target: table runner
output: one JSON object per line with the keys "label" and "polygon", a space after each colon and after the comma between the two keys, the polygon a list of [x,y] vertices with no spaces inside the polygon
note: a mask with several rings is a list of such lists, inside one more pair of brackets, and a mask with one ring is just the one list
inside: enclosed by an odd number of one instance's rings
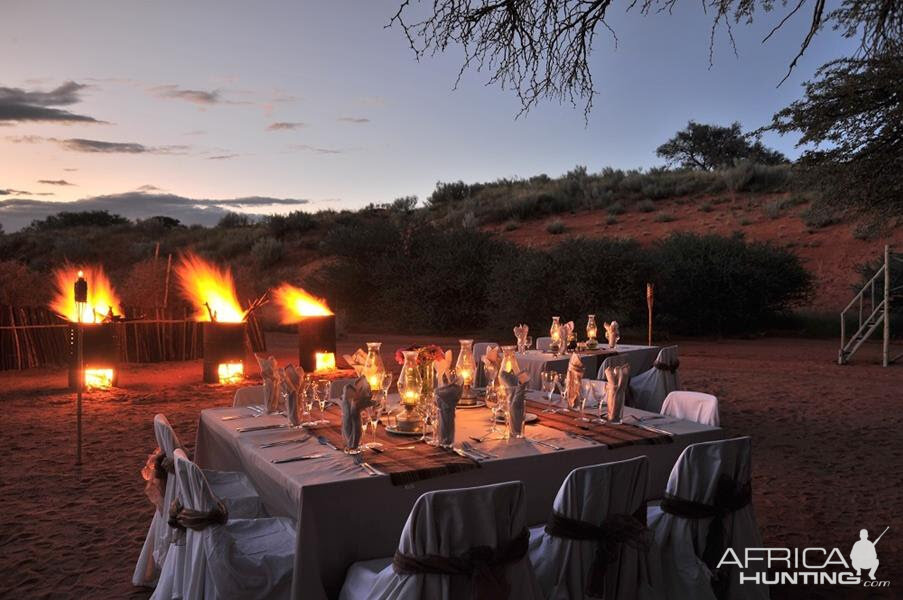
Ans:
{"label": "table runner", "polygon": [[653,431],[631,424],[594,423],[577,421],[572,413],[550,413],[542,412],[549,405],[532,400],[527,400],[528,408],[534,411],[539,417],[539,423],[547,427],[568,433],[578,435],[604,444],[612,449],[635,444],[663,444],[670,443],[674,440],[671,435]]}
{"label": "table runner", "polygon": [[[481,467],[477,461],[448,450],[421,442],[413,437],[390,435],[383,426],[377,429],[377,440],[383,444],[382,453],[370,451],[365,452],[366,461],[375,468],[389,475],[393,485],[406,485],[432,478]],[[308,429],[311,434],[323,436],[340,449],[345,445],[341,430],[341,410],[333,404],[324,412],[331,424]],[[373,440],[372,432],[362,434],[361,445]],[[410,449],[398,449],[397,446],[414,447]]]}

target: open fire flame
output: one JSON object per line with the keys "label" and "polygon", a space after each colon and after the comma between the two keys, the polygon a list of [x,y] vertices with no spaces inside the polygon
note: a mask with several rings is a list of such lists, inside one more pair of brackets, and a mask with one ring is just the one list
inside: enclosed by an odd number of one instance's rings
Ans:
{"label": "open fire flame", "polygon": [[234,283],[230,268],[222,269],[205,261],[196,255],[189,253],[182,257],[175,270],[181,287],[186,297],[196,309],[195,318],[200,321],[210,321],[238,323],[243,321],[245,315],[236,296]]}
{"label": "open fire flame", "polygon": [[293,324],[307,317],[318,316],[329,316],[334,314],[323,299],[317,298],[305,290],[284,282],[272,293],[280,309],[280,321],[284,324]]}
{"label": "open fire flame", "polygon": [[114,376],[114,370],[109,368],[105,369],[101,368],[96,369],[86,368],[84,372],[85,379],[84,384],[87,389],[111,389]]}
{"label": "open fire flame", "polygon": [[[120,301],[101,266],[75,266],[67,264],[63,267],[53,271],[53,281],[55,289],[55,296],[50,305],[51,309],[63,318],[71,322],[79,322],[79,312],[81,312],[81,322],[86,323],[103,322],[111,311],[115,314],[121,314],[120,307]],[[79,308],[74,300],[73,287],[81,271],[88,283],[88,302],[83,306]]]}

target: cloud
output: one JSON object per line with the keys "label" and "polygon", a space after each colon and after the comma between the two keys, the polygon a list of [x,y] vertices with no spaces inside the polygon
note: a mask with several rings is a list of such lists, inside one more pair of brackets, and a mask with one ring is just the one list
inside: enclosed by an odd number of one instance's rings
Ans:
{"label": "cloud", "polygon": [[43,179],[38,181],[38,183],[46,185],[65,186],[72,186],[76,185],[63,179],[55,180],[51,180]]}
{"label": "cloud", "polygon": [[79,138],[73,138],[61,140],[53,138],[46,138],[59,143],[65,150],[89,153],[114,153],[137,154],[180,154],[188,151],[188,146],[181,145],[163,146],[154,147],[132,142],[111,142]]}
{"label": "cloud", "polygon": [[[142,191],[133,191],[124,193],[84,198],[73,202],[67,202],[18,198],[0,199],[0,218],[6,231],[15,231],[30,224],[32,220],[45,218],[63,211],[81,211],[104,210],[133,219],[144,219],[154,216],[169,216],[189,225],[196,224],[209,226],[217,223],[222,216],[231,211],[243,210],[255,216],[272,213],[277,207],[299,209],[311,201],[304,199],[255,196],[226,199],[198,199],[163,193],[150,193]],[[148,189],[155,186],[141,186]]]}
{"label": "cloud", "polygon": [[290,146],[290,150],[307,151],[319,154],[330,155],[342,154],[345,150],[318,147],[306,144],[298,144]]}
{"label": "cloud", "polygon": [[365,124],[370,122],[370,118],[356,117],[350,117],[346,116],[344,117],[339,117],[336,121],[357,124]]}
{"label": "cloud", "polygon": [[302,122],[275,122],[270,125],[267,128],[268,131],[273,131],[294,130],[302,128],[307,127],[307,124]]}
{"label": "cloud", "polygon": [[104,123],[90,116],[78,114],[56,107],[74,104],[80,101],[80,92],[87,86],[72,81],[68,81],[49,91],[27,91],[21,88],[0,87],[0,123],[43,122],[74,123],[78,122],[99,123]]}
{"label": "cloud", "polygon": [[154,185],[148,184],[137,187],[135,191],[140,192],[147,192],[166,191]]}
{"label": "cloud", "polygon": [[220,90],[214,90],[210,91],[189,89],[182,88],[176,85],[162,85],[149,88],[150,93],[162,98],[177,99],[200,105],[211,105],[219,103],[222,99]]}
{"label": "cloud", "polygon": [[22,190],[8,189],[0,189],[0,196],[14,195],[18,196],[23,195],[30,195],[31,193],[27,191]]}
{"label": "cloud", "polygon": [[215,155],[207,157],[208,160],[226,160],[234,158],[241,156],[238,154],[222,154],[218,155]]}
{"label": "cloud", "polygon": [[78,168],[64,168],[63,170],[66,172],[75,172],[79,170]]}

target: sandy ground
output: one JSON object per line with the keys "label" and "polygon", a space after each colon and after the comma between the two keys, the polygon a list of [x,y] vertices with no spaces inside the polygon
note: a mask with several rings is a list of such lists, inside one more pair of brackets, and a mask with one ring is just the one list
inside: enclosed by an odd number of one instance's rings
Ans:
{"label": "sandy ground", "polygon": [[[903,365],[884,369],[875,364],[875,347],[869,348],[852,367],[834,365],[835,342],[762,338],[754,341],[681,342],[681,373],[685,388],[715,393],[720,398],[722,420],[728,435],[752,435],[754,442],[754,504],[766,546],[837,546],[847,552],[863,526],[873,532],[892,526],[879,545],[879,579],[890,579],[892,587],[882,595],[841,594],[836,587],[817,590],[775,589],[773,598],[891,598],[903,596],[903,453]],[[66,392],[64,371],[0,372],[0,429],[6,453],[0,472],[0,598],[147,598],[149,591],[132,588],[130,578],[152,514],[139,472],[153,446],[152,416],[164,412],[188,446],[192,445],[200,409],[230,404],[233,388],[201,384],[200,362],[131,366],[121,373],[121,390],[87,395],[84,415],[84,465],[74,466],[75,415],[73,394]],[[294,336],[276,334],[270,337],[273,353],[286,360],[294,359]],[[341,353],[372,337],[384,339],[386,354],[412,339],[358,335],[340,344]]]}
{"label": "sandy ground", "polygon": [[[642,244],[649,244],[676,232],[689,232],[730,236],[740,232],[747,240],[769,242],[786,248],[796,254],[813,276],[814,292],[810,304],[803,308],[816,312],[838,313],[852,298],[861,281],[857,269],[860,265],[883,259],[884,244],[889,243],[899,252],[903,245],[903,227],[898,226],[870,241],[854,238],[855,222],[841,222],[818,229],[809,228],[800,216],[806,205],[787,208],[776,217],[766,213],[765,206],[789,196],[785,194],[750,195],[743,194],[733,199],[727,196],[688,201],[664,200],[655,203],[656,211],[649,213],[630,211],[615,217],[616,222],[608,224],[609,214],[602,210],[557,215],[553,218],[522,222],[517,230],[506,231],[503,226],[490,229],[503,237],[528,246],[551,246],[570,236],[631,238]],[[546,224],[553,219],[561,219],[568,228],[563,235],[551,235],[546,232]],[[674,221],[666,222],[658,220],[662,214],[670,215]],[[708,213],[699,209],[704,205],[708,207]]]}

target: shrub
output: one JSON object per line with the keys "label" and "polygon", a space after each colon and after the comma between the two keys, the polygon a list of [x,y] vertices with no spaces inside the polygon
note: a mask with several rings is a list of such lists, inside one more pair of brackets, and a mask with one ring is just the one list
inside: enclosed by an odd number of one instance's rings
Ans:
{"label": "shrub", "polygon": [[724,334],[753,331],[767,325],[771,319],[805,300],[811,291],[811,277],[794,254],[784,249],[761,243],[748,243],[739,238],[728,238],[711,235],[675,234],[653,246],[652,259],[656,267],[656,304],[660,318],[665,326],[676,333],[705,334]]}
{"label": "shrub", "polygon": [[511,219],[506,221],[503,227],[504,231],[513,231],[519,229],[520,225],[520,221],[517,219]]}
{"label": "shrub", "polygon": [[561,219],[555,219],[546,224],[546,231],[551,234],[556,235],[562,234],[566,232],[567,228],[565,224]]}
{"label": "shrub", "polygon": [[622,203],[616,202],[607,207],[607,212],[611,215],[619,215],[627,212]]}
{"label": "shrub", "polygon": [[222,217],[221,217],[217,225],[218,228],[236,228],[247,227],[251,225],[251,219],[248,215],[234,212],[228,212]]}
{"label": "shrub", "polygon": [[764,210],[766,216],[771,219],[777,219],[782,215],[785,205],[784,201],[780,200],[775,200],[770,202],[765,205]]}
{"label": "shrub", "polygon": [[268,267],[276,263],[282,258],[284,249],[281,241],[268,237],[262,237],[255,242],[251,249],[251,256],[257,262],[260,267]]}
{"label": "shrub", "polygon": [[789,185],[791,174],[791,166],[786,164],[774,165],[764,165],[748,161],[744,161],[730,169],[724,171],[724,178],[728,189],[735,192],[749,192],[758,193],[783,191]]}
{"label": "shrub", "polygon": [[643,200],[638,202],[636,206],[638,212],[647,213],[654,212],[657,208],[654,202],[650,200]]}
{"label": "shrub", "polygon": [[311,214],[301,211],[293,211],[287,214],[276,214],[266,217],[265,224],[271,234],[278,239],[283,239],[295,235],[300,235],[316,228],[317,222],[315,218]]}
{"label": "shrub", "polygon": [[701,203],[699,207],[700,212],[705,212],[707,213],[712,211],[713,209],[712,203],[708,201],[704,201],[706,202]]}
{"label": "shrub", "polygon": [[609,215],[606,220],[606,224],[609,225],[613,225],[618,223],[618,218],[614,215]]}
{"label": "shrub", "polygon": [[66,229],[74,227],[107,227],[130,224],[129,220],[117,214],[111,214],[105,210],[93,210],[95,211],[63,212],[49,216],[42,220],[33,220],[28,229],[36,231],[57,230]]}
{"label": "shrub", "polygon": [[800,215],[807,227],[814,229],[820,229],[835,224],[839,222],[839,218],[834,208],[822,202],[815,201],[804,211]]}
{"label": "shrub", "polygon": [[654,221],[657,222],[667,223],[675,221],[676,217],[668,213],[659,213],[654,217]]}

